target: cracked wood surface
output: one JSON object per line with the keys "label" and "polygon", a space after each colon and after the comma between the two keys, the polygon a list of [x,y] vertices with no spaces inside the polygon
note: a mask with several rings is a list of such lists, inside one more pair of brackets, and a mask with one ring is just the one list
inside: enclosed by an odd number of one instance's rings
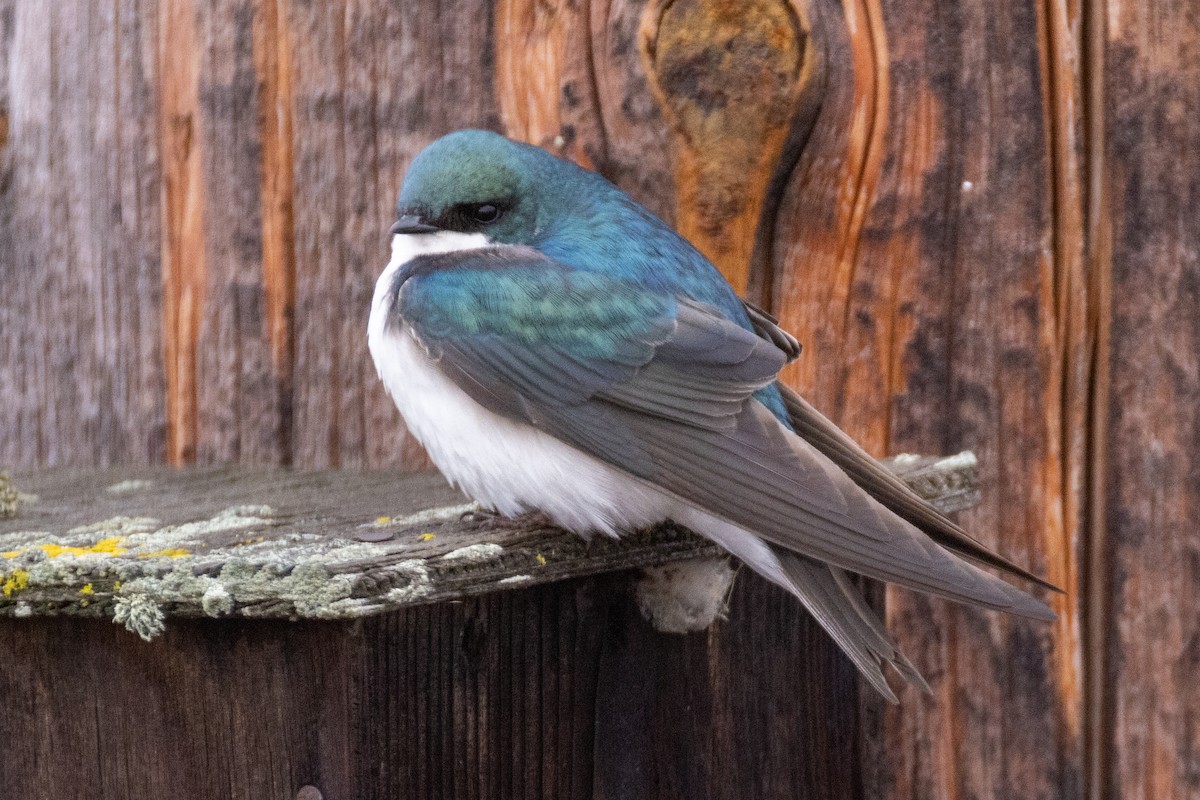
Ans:
{"label": "cracked wood surface", "polygon": [[[434,474],[404,476],[391,472],[307,472],[218,468],[156,469],[98,471],[58,470],[16,476],[24,499],[18,517],[0,522],[0,615],[23,617],[61,614],[113,618],[148,639],[162,632],[165,617],[355,618],[402,607],[685,559],[721,555],[719,548],[681,529],[668,525],[615,540],[598,536],[589,541],[553,528],[535,516],[514,519],[470,516],[473,507]],[[907,456],[891,460],[892,468],[922,495],[946,512],[967,508],[979,501],[972,454],[941,458]]]}

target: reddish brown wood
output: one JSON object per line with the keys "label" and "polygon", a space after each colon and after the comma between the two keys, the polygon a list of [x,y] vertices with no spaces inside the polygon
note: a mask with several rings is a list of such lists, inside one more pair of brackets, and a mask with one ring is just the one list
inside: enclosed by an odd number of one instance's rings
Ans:
{"label": "reddish brown wood", "polygon": [[1200,230],[1195,213],[1200,195],[1200,18],[1190,3],[1110,5],[1102,33],[1103,127],[1102,157],[1097,174],[1104,225],[1100,257],[1112,284],[1103,311],[1109,322],[1103,357],[1107,384],[1098,401],[1098,446],[1104,447],[1105,482],[1098,487],[1104,504],[1098,563],[1105,571],[1093,576],[1104,602],[1097,631],[1100,739],[1095,757],[1098,798],[1200,797],[1200,683],[1200,600],[1200,494],[1197,490],[1200,436],[1200,372]]}
{"label": "reddish brown wood", "polygon": [[290,464],[293,457],[293,419],[294,321],[296,288],[293,136],[293,77],[291,43],[285,29],[288,4],[285,0],[259,0],[254,7],[253,25],[255,74],[258,81],[258,126],[262,142],[261,163],[262,262],[265,321],[271,356],[271,369],[278,397],[280,462]]}
{"label": "reddish brown wood", "polygon": [[187,1],[162,5],[158,15],[157,60],[161,83],[159,91],[160,139],[163,153],[162,220],[163,343],[167,386],[167,459],[172,464],[190,463],[195,460],[198,435],[198,399],[196,383],[196,351],[201,316],[205,300],[205,194],[203,184],[198,92],[200,54],[196,43],[195,10]]}
{"label": "reddish brown wood", "polygon": [[640,44],[652,88],[665,111],[672,138],[678,205],[676,228],[720,267],[737,291],[744,294],[753,286],[759,295],[768,278],[755,272],[754,257],[764,214],[773,219],[778,195],[772,190],[795,162],[787,148],[794,126],[808,123],[806,94],[817,92],[818,53],[809,40],[811,24],[795,4],[781,0],[754,2],[711,0],[659,0],[648,4],[642,15]]}
{"label": "reddish brown wood", "polygon": [[[784,199],[777,233],[775,310],[807,346],[792,374],[795,385],[876,453],[921,447],[981,447],[989,453],[984,506],[963,516],[967,528],[1017,561],[1071,585],[1077,562],[1078,504],[1064,508],[1063,480],[1081,483],[1082,451],[1066,431],[1062,397],[1080,397],[1087,375],[1078,166],[1056,161],[1072,151],[1069,136],[1078,121],[1051,104],[1043,52],[1029,45],[1045,35],[1043,10],[1035,5],[875,3],[822,4],[815,33],[828,52],[822,109]],[[958,609],[904,592],[889,593],[888,619],[935,689],[932,699],[915,698],[882,716],[871,751],[869,793],[901,797],[1078,797],[1083,790],[1077,597],[1056,600],[1064,618],[1056,629]],[[1056,252],[1056,213],[1065,239]],[[1061,50],[1054,70],[1067,67]]]}

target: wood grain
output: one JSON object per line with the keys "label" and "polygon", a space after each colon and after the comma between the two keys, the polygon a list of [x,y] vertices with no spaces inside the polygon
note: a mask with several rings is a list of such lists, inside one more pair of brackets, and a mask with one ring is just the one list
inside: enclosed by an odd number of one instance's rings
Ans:
{"label": "wood grain", "polygon": [[[1046,108],[1048,76],[1035,42],[1045,23],[1035,3],[1013,5],[889,3],[822,4],[813,29],[828,52],[824,103],[782,205],[777,236],[775,311],[807,346],[790,377],[811,400],[876,453],[918,446],[979,446],[991,453],[984,506],[963,517],[966,528],[1020,563],[1044,573],[1051,558],[1060,581],[1077,571],[1078,506],[1067,530],[1063,480],[1082,482],[1083,454],[1065,427],[1086,415],[1078,406],[1071,421],[1063,417],[1063,394],[1087,387],[1086,297],[1078,228],[1055,253],[1055,214],[1079,216],[1079,168],[1064,162],[1055,188],[1055,153],[1072,150],[1069,137],[1058,143],[1049,123],[1062,108]],[[1062,601],[1063,619],[1056,630],[932,604],[898,590],[888,594],[888,622],[935,690],[932,699],[877,716],[866,710],[868,746],[868,794],[895,797],[1075,797],[1083,791],[1077,599]],[[1070,470],[1064,464],[1063,446],[1074,447]]]}
{"label": "wood grain", "polygon": [[[428,466],[380,387],[364,348],[363,326],[396,191],[411,157],[438,134],[467,125],[506,131],[594,167],[693,238],[738,285],[774,310],[807,348],[785,377],[874,452],[977,450],[984,465],[985,505],[963,518],[970,531],[1067,589],[1056,626],[1040,629],[891,595],[888,621],[936,687],[934,699],[886,712],[866,697],[857,708],[863,794],[894,797],[1173,797],[1199,794],[1194,692],[1197,495],[1194,486],[1196,204],[1197,22],[1190,3],[883,0],[705,0],[476,0],[403,6],[387,0],[54,3],[0,0],[0,466],[285,463],[305,467]],[[683,709],[699,688],[645,679],[664,709]],[[642,786],[618,763],[605,786]]]}
{"label": "wood grain", "polygon": [[1096,577],[1105,588],[1103,640],[1098,642],[1103,742],[1097,756],[1097,798],[1200,798],[1200,692],[1200,610],[1196,589],[1200,576],[1200,495],[1196,490],[1200,345],[1200,230],[1194,213],[1200,192],[1200,19],[1190,3],[1109,4],[1103,31],[1104,136],[1100,178],[1104,206],[1109,210],[1106,248],[1112,284],[1106,312],[1111,327],[1105,353],[1109,389],[1100,407],[1106,476],[1103,484],[1105,573]]}
{"label": "wood grain", "polygon": [[404,167],[422,146],[441,134],[460,127],[498,127],[492,81],[491,4],[479,2],[425,6],[419,20],[387,2],[288,4],[287,26],[293,70],[296,262],[295,464],[307,466],[423,466],[425,458],[413,440],[403,435],[397,413],[378,382],[366,348],[364,329],[375,280],[387,256],[385,237]]}
{"label": "wood grain", "polygon": [[682,0],[659,0],[647,4],[642,16],[641,49],[652,88],[664,109],[672,138],[678,207],[676,228],[719,267],[740,294],[754,286],[753,298],[761,301],[765,252],[755,258],[763,218],[774,220],[781,177],[789,172],[796,158],[789,145],[795,127],[807,129],[809,100],[803,95],[818,92],[817,73],[818,56],[809,41],[810,24],[792,3],[773,0],[762,2]]}
{"label": "wood grain", "polygon": [[159,109],[163,154],[162,207],[162,262],[164,349],[167,390],[167,462],[177,464],[194,462],[199,434],[196,372],[198,337],[206,286],[205,212],[199,112],[199,49],[196,40],[196,12],[188,1],[160,5],[158,19],[157,63],[161,80]]}
{"label": "wood grain", "polygon": [[533,799],[673,800],[677,798],[849,798],[862,796],[854,761],[855,706],[844,702],[847,673],[812,644],[823,635],[815,625],[790,613],[795,600],[750,574],[735,592],[733,616],[702,635],[670,636],[653,632],[628,594],[628,576],[617,574],[409,609],[358,623],[180,622],[149,645],[114,627],[82,619],[0,620],[0,641],[7,668],[0,670],[1,782],[11,794],[36,800],[125,800],[130,797],[291,798],[304,786],[314,786],[327,798]]}
{"label": "wood grain", "polygon": [[287,0],[259,0],[254,7],[253,26],[254,71],[258,81],[258,124],[261,140],[262,277],[267,336],[270,344],[272,374],[278,396],[279,418],[279,462],[287,466],[293,460],[293,375],[295,356],[294,325],[296,287],[293,136],[293,77],[291,45],[286,29]]}
{"label": "wood grain", "polygon": [[0,46],[3,57],[4,176],[0,189],[4,246],[0,248],[0,275],[6,288],[0,295],[0,460],[10,463],[146,463],[164,458],[164,372],[161,358],[158,155],[154,16],[140,3],[63,3],[51,8],[16,2],[3,5]]}

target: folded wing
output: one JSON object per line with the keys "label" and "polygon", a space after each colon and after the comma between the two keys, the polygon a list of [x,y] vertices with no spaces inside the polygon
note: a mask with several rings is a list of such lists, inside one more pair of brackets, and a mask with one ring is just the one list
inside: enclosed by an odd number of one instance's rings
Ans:
{"label": "folded wing", "polygon": [[[396,309],[446,374],[477,401],[499,413],[527,422],[762,538],[777,552],[799,595],[856,660],[880,657],[907,671],[877,620],[845,598],[844,569],[959,601],[1045,619],[1054,618],[1047,606],[944,549],[910,520],[934,511],[894,486],[898,481],[859,461],[874,462],[831,425],[804,414],[807,405],[789,395],[789,408],[800,420],[796,434],[784,427],[753,394],[771,383],[794,349],[780,336],[760,336],[723,317],[717,310],[683,298],[657,294],[650,288],[568,268],[526,248],[507,247],[461,255],[398,282]],[[953,528],[943,538],[963,555],[1003,567],[1008,564]],[[883,487],[869,494],[855,479]],[[907,520],[871,494],[906,512]],[[840,622],[833,625],[829,608],[838,610]],[[759,330],[772,320],[759,316]]]}

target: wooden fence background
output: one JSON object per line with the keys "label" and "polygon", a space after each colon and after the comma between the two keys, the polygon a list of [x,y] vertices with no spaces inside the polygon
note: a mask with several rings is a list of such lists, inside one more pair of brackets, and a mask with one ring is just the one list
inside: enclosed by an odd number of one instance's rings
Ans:
{"label": "wooden fence background", "polygon": [[981,461],[985,503],[962,520],[983,539],[1067,589],[1057,625],[1040,628],[898,592],[888,593],[888,622],[935,689],[886,710],[864,697],[858,746],[867,796],[906,798],[1200,798],[1200,15],[1193,0],[478,0],[427,2],[285,0],[0,0],[0,465],[229,462],[344,467],[425,465],[374,377],[363,334],[374,279],[386,256],[384,233],[406,163],[432,137],[462,126],[488,127],[546,146],[601,171],[690,236],[752,297],[772,308],[807,347],[787,378],[874,452],[975,450]]}

